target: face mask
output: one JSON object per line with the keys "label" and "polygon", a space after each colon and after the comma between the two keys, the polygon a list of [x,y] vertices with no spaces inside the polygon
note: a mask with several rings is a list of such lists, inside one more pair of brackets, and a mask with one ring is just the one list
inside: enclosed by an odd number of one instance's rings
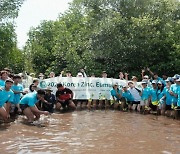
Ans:
{"label": "face mask", "polygon": [[40,80],[43,80],[43,77],[40,77]]}

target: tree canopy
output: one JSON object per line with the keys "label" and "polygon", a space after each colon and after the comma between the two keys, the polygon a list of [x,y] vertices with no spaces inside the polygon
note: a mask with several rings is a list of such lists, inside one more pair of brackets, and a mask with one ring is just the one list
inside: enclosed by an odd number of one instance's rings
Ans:
{"label": "tree canopy", "polygon": [[150,0],[148,1],[140,0],[74,0],[71,5],[68,11],[63,14],[60,14],[58,19],[55,21],[43,21],[38,27],[32,28],[29,32],[29,38],[26,44],[25,51],[28,61],[36,73],[45,72],[48,74],[51,70],[58,74],[63,70],[71,70],[74,75],[81,68],[85,67],[88,74],[94,73],[99,76],[102,70],[106,70],[111,77],[114,77],[120,71],[124,71],[135,75],[139,74],[139,71],[145,67],[149,67],[153,70],[162,74],[172,75],[180,72],[180,43],[179,39],[180,33],[180,2],[177,0]]}
{"label": "tree canopy", "polygon": [[17,17],[19,8],[22,5],[23,1],[24,0],[1,0],[0,3],[0,45],[0,59],[1,57],[0,65],[0,69],[3,69],[4,67],[8,67],[13,69],[16,73],[17,72],[23,71],[24,67],[24,63],[23,52],[18,49],[17,46],[17,42],[15,30],[15,24],[13,21],[13,19]]}

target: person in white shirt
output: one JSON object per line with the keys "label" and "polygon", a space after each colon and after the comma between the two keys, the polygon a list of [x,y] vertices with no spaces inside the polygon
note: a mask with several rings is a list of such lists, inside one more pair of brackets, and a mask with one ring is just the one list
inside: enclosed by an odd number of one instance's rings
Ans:
{"label": "person in white shirt", "polygon": [[141,98],[140,93],[141,91],[137,88],[135,86],[133,82],[131,81],[129,81],[128,84],[129,88],[128,89],[133,97],[134,98],[133,105],[132,109],[135,110],[137,109],[137,111],[140,111],[140,104]]}

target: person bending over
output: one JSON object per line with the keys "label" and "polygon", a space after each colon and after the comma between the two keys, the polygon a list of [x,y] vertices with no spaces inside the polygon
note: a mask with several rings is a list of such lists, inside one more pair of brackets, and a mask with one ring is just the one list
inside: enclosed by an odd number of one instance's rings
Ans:
{"label": "person bending over", "polygon": [[5,85],[4,87],[0,87],[0,115],[6,123],[7,119],[8,121],[9,115],[9,111],[14,98],[14,94],[12,90],[11,89],[11,88],[13,84],[13,80],[12,79],[8,79],[5,81]]}
{"label": "person bending over", "polygon": [[34,120],[38,120],[40,118],[40,114],[44,114],[47,115],[50,113],[47,111],[41,111],[36,107],[36,103],[41,100],[44,100],[45,92],[42,90],[38,90],[37,93],[31,93],[27,94],[21,99],[20,103],[20,107],[22,111],[27,118],[28,119],[28,123],[32,123]]}

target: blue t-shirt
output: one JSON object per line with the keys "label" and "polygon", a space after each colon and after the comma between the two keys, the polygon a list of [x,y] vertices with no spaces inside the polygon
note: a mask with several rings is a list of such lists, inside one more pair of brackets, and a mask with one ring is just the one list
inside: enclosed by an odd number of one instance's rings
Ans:
{"label": "blue t-shirt", "polygon": [[[173,93],[178,94],[178,85],[176,84],[172,84],[170,88],[170,89]],[[176,105],[177,99],[177,97],[173,96],[172,95],[173,101]]]}
{"label": "blue t-shirt", "polygon": [[147,100],[149,98],[150,94],[150,88],[148,87],[144,88],[143,87],[141,99],[143,100]]}
{"label": "blue t-shirt", "polygon": [[3,105],[7,102],[13,103],[14,98],[14,94],[12,90],[7,91],[6,92],[5,87],[0,87],[2,90],[0,90],[0,107],[5,106]]}
{"label": "blue t-shirt", "polygon": [[157,96],[158,102],[164,95],[164,88],[161,92],[160,88],[158,91],[157,89]]}
{"label": "blue t-shirt", "polygon": [[180,107],[180,85],[177,85],[177,92],[176,90],[177,93],[176,94],[178,95],[177,102],[177,106]]}
{"label": "blue t-shirt", "polygon": [[157,89],[151,88],[150,91],[150,95],[153,103],[154,102],[158,100],[157,97]]}
{"label": "blue t-shirt", "polygon": [[5,80],[0,79],[0,87],[4,87],[5,85]]}
{"label": "blue t-shirt", "polygon": [[127,91],[122,93],[122,97],[126,98],[127,101],[134,101],[134,99],[132,95],[128,89]]}
{"label": "blue t-shirt", "polygon": [[[20,84],[16,84],[18,85],[14,85],[10,88],[14,91],[21,92],[23,91],[23,86]],[[18,104],[20,101],[21,94],[20,93],[18,94],[14,94],[14,99],[13,104]]]}
{"label": "blue t-shirt", "polygon": [[35,106],[35,105],[38,101],[37,97],[37,93],[30,93],[28,94],[27,94],[21,99],[20,104],[25,104],[31,107]]}
{"label": "blue t-shirt", "polygon": [[164,89],[164,94],[166,97],[166,104],[168,105],[170,105],[175,102],[173,102],[174,99],[172,95],[170,95],[169,90],[166,86]]}
{"label": "blue t-shirt", "polygon": [[111,90],[111,95],[117,98],[118,99],[120,98],[116,95],[118,94],[121,94],[122,90],[118,89],[116,93],[116,90],[114,89]]}
{"label": "blue t-shirt", "polygon": [[180,107],[180,91],[179,89],[178,96],[177,106]]}

